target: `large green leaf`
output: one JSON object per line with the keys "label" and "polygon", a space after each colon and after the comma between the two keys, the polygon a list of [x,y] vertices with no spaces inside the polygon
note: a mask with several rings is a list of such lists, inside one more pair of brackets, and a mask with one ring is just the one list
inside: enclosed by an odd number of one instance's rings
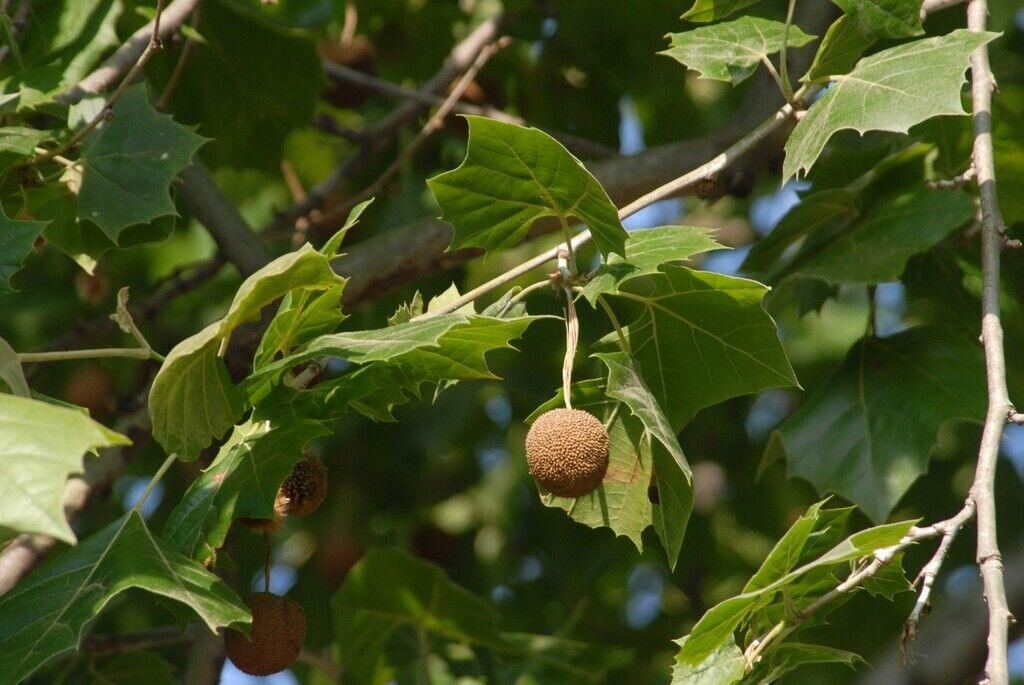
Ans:
{"label": "large green leaf", "polygon": [[162,536],[187,556],[205,558],[210,551],[221,547],[232,521],[240,517],[259,519],[274,519],[274,500],[281,484],[304,455],[303,448],[309,441],[328,432],[320,423],[309,420],[291,421],[280,427],[271,427],[264,422],[248,422],[236,427],[216,458],[191,485],[169,516]]}
{"label": "large green leaf", "polygon": [[[669,35],[671,46],[661,53],[675,59],[685,66],[699,72],[702,77],[736,84],[741,82],[754,73],[757,65],[782,48],[785,31],[785,23],[754,17],[745,16],[740,19]],[[789,29],[788,44],[792,47],[800,47],[815,38],[805,33],[793,24]]]}
{"label": "large green leaf", "polygon": [[41,142],[50,137],[52,132],[19,126],[0,127],[0,171],[34,154],[35,147]]}
{"label": "large green leaf", "polygon": [[536,317],[515,315],[505,318],[462,313],[454,313],[420,319],[375,330],[339,333],[317,337],[301,352],[264,367],[249,379],[246,387],[255,403],[262,400],[284,370],[311,358],[323,356],[340,357],[363,366],[339,378],[317,384],[308,390],[293,390],[281,385],[259,409],[260,415],[272,418],[284,412],[283,416],[311,416],[317,418],[333,418],[351,408],[378,420],[389,420],[392,407],[406,401],[411,396],[419,397],[423,384],[440,385],[461,380],[496,378],[487,365],[486,356],[492,350],[511,348],[511,341],[519,337]]}
{"label": "large green leaf", "polygon": [[856,23],[849,15],[844,14],[830,25],[815,55],[810,68],[801,80],[808,82],[826,80],[830,77],[847,73],[852,69],[863,54],[876,40],[875,34],[865,34],[861,32]]}
{"label": "large green leaf", "polygon": [[613,252],[624,254],[625,231],[618,217],[617,210],[596,178],[558,142],[542,131],[481,117],[468,116],[470,134],[466,158],[458,168],[433,177],[428,183],[442,211],[442,218],[454,227],[453,248],[478,247],[493,251],[513,246],[525,238],[532,224],[541,217],[557,217],[568,222],[575,218],[586,224],[593,234],[595,244],[606,257]]}
{"label": "large green leaf", "polygon": [[920,15],[921,5],[917,0],[832,0],[843,10],[862,35],[876,38],[900,38],[923,34]]}
{"label": "large green leaf", "polygon": [[75,647],[86,624],[92,621],[114,597],[131,588],[138,588],[188,605],[213,630],[223,627],[242,628],[251,619],[248,609],[224,582],[153,536],[138,513],[132,510],[30,575],[0,599],[0,651],[5,655],[0,664],[0,685],[15,685],[50,658]]}
{"label": "large green leaf", "polygon": [[343,286],[345,281],[332,270],[328,258],[308,245],[280,257],[247,278],[240,287],[225,316],[198,333],[176,345],[167,356],[150,390],[149,407],[153,423],[153,435],[166,451],[177,453],[182,460],[191,460],[215,438],[221,437],[238,419],[244,406],[243,394],[232,384],[218,351],[236,327],[259,316],[262,308],[289,293],[328,290]]}
{"label": "large green leaf", "polygon": [[668,556],[670,568],[676,564],[692,507],[693,495],[692,472],[675,435],[663,411],[643,380],[634,359],[624,352],[595,354],[608,368],[606,395],[622,402],[643,424],[645,440],[650,444],[653,459],[652,478],[657,488],[658,498],[652,509],[653,522]]}
{"label": "large green leaf", "polygon": [[20,42],[23,58],[30,66],[51,65],[61,74],[62,80],[69,84],[76,84],[94,68],[98,60],[112,47],[119,44],[115,23],[124,5],[118,0],[77,0],[69,3],[44,3],[32,9],[31,19]]}
{"label": "large green leaf", "polygon": [[[194,46],[172,99],[171,111],[182,121],[197,125],[200,133],[214,140],[202,150],[201,156],[212,165],[263,169],[277,173],[285,139],[291,131],[307,126],[313,113],[324,78],[320,58],[308,33],[283,27],[256,6],[236,0],[206,0],[203,4],[200,28],[205,41]],[[179,56],[171,54],[160,60],[154,59],[153,71],[161,71],[168,79]]]}
{"label": "large green leaf", "polygon": [[830,283],[878,283],[898,280],[911,256],[931,247],[968,222],[975,213],[974,203],[967,194],[958,190],[933,191],[921,185],[904,192],[886,197],[864,211],[862,198],[844,188],[824,190],[809,196],[786,215],[774,231],[751,252],[744,264],[745,269],[765,273],[770,282],[792,274],[818,278]]}
{"label": "large green leaf", "polygon": [[643,378],[665,412],[673,429],[678,430],[701,409],[734,397],[772,387],[796,385],[797,381],[779,340],[774,322],[760,305],[767,288],[754,281],[692,270],[686,267],[663,264],[658,273],[627,279],[611,294],[614,306],[627,324],[627,334],[632,354],[638,362]]}
{"label": "large green leaf", "polygon": [[32,250],[35,241],[47,223],[43,221],[29,221],[15,220],[8,217],[0,205],[0,294],[13,291],[10,281],[12,277],[21,267],[23,261]]}
{"label": "large green leaf", "polygon": [[600,294],[614,290],[622,281],[635,276],[656,273],[659,266],[664,263],[686,260],[696,254],[722,247],[712,237],[709,229],[686,226],[663,226],[630,232],[625,244],[625,256],[613,255],[596,269],[584,287],[583,294],[593,306]]}
{"label": "large green leaf", "polygon": [[[750,615],[756,608],[785,588],[810,572],[856,560],[898,543],[916,521],[903,521],[864,530],[853,534],[818,557],[790,571],[768,584],[735,596],[720,603],[705,613],[692,630],[682,647],[677,658],[679,662],[692,665],[700,664],[733,637],[733,633]],[[797,523],[802,525],[803,519]]]}
{"label": "large green leaf", "polygon": [[855,653],[823,645],[799,643],[783,643],[771,650],[769,657],[760,664],[751,676],[759,683],[771,683],[776,682],[785,675],[805,665],[833,663],[846,665],[852,668],[865,661]]}
{"label": "large green leaf", "polygon": [[985,412],[985,374],[981,350],[976,344],[958,334],[941,328],[917,327],[884,339],[864,338],[852,348],[841,366],[778,428],[768,449],[781,448],[788,457],[789,472],[807,479],[821,492],[836,492],[859,505],[866,514],[876,521],[884,520],[909,487],[927,468],[930,450],[936,442],[940,426],[955,418],[978,420]]}
{"label": "large green leaf", "polygon": [[335,644],[346,670],[355,682],[370,683],[381,662],[387,641],[400,629],[408,628],[459,643],[492,647],[501,644],[497,613],[491,605],[451,581],[442,569],[397,549],[376,548],[369,551],[351,571],[331,601],[335,632]]}
{"label": "large green leaf", "polygon": [[155,111],[149,103],[145,85],[138,85],[128,89],[113,107],[114,118],[87,137],[81,154],[82,178],[79,194],[79,211],[82,217],[94,222],[116,244],[123,229],[133,225],[147,223],[155,218],[176,213],[169,190],[175,175],[188,164],[196,150],[204,143],[204,138],[165,115]]}
{"label": "large green leaf", "polygon": [[73,544],[76,539],[66,520],[61,500],[68,476],[83,472],[83,454],[96,448],[129,444],[127,439],[90,419],[86,413],[23,397],[0,394],[0,539],[21,532],[41,533]]}
{"label": "large green leaf", "polygon": [[905,132],[913,125],[934,116],[964,114],[960,94],[970,51],[998,37],[996,33],[974,32],[960,29],[941,37],[922,39],[884,50],[861,60],[851,73],[833,78],[835,85],[811,106],[797,125],[786,144],[786,156],[783,167],[783,180],[810,169],[831,136],[841,129],[853,129],[861,133],[871,130]]}

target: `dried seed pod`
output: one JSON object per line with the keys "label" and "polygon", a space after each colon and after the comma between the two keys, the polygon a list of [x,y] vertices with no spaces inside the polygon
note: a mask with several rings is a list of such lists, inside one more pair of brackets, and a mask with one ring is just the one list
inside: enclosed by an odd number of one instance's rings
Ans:
{"label": "dried seed pod", "polygon": [[609,436],[604,426],[594,415],[582,410],[560,408],[543,413],[532,425],[526,437],[526,454],[530,472],[540,485],[555,495],[569,497],[579,497],[592,491],[599,486],[607,470],[609,457]]}
{"label": "dried seed pod", "polygon": [[326,497],[328,481],[328,470],[321,460],[313,456],[308,456],[296,464],[291,474],[282,484],[275,499],[275,512],[280,516],[292,516],[301,517],[309,515],[318,509]]}
{"label": "dried seed pod", "polygon": [[251,595],[246,601],[252,612],[253,616],[249,638],[237,631],[227,630],[224,635],[227,655],[238,669],[250,675],[265,676],[280,672],[289,667],[297,658],[304,644],[306,636],[306,620],[303,608],[290,599],[267,592]]}

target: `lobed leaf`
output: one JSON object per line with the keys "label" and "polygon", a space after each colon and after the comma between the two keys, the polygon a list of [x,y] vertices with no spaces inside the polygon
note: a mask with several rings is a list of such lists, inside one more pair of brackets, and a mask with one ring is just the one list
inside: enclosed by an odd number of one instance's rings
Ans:
{"label": "lobed leaf", "polygon": [[999,34],[958,29],[944,36],[918,40],[881,51],[861,60],[851,73],[833,78],[835,84],[809,108],[788,139],[782,176],[784,181],[803,171],[809,171],[832,135],[841,129],[852,129],[862,133],[873,129],[906,133],[910,126],[938,115],[964,114],[960,96],[970,51],[996,38]]}
{"label": "lobed leaf", "polygon": [[[759,63],[767,60],[769,56],[781,50],[785,33],[785,23],[755,17],[745,16],[739,19],[669,35],[671,46],[660,53],[673,58],[685,66],[698,72],[704,78],[738,84],[753,74]],[[816,37],[805,33],[795,25],[790,25],[787,44],[791,47],[803,46]]]}
{"label": "lobed leaf", "polygon": [[526,237],[533,222],[543,217],[555,217],[567,222],[575,218],[585,223],[592,232],[595,244],[605,257],[613,253],[624,254],[624,245],[627,234],[619,219],[617,210],[600,184],[581,162],[549,135],[539,130],[476,116],[466,116],[470,132],[466,158],[458,168],[434,177],[427,181],[442,211],[442,218],[454,227],[452,248],[479,247],[491,252],[511,247]]}

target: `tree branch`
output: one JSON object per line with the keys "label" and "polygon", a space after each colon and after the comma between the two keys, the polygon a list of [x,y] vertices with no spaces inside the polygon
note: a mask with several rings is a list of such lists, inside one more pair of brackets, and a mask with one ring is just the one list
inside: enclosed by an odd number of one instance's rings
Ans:
{"label": "tree branch", "polygon": [[[301,217],[307,217],[312,210],[319,208],[338,192],[351,177],[363,169],[369,161],[387,145],[398,132],[429,106],[416,100],[408,100],[367,132],[365,141],[357,153],[345,160],[330,175],[311,190],[306,199],[279,215],[262,232],[274,234],[290,230],[295,221]],[[483,21],[466,38],[453,48],[448,59],[439,71],[418,90],[423,93],[434,94],[442,92],[460,75],[468,69],[482,50],[497,38],[505,22],[504,15]]]}
{"label": "tree branch", "polygon": [[[999,445],[1006,420],[1013,409],[1007,391],[1002,327],[1000,319],[1000,259],[1003,242],[1004,225],[998,204],[995,175],[992,136],[991,99],[995,84],[989,63],[987,46],[982,45],[971,53],[973,119],[975,139],[973,152],[982,214],[982,339],[984,347],[988,385],[988,409],[980,444],[972,495],[977,507],[978,532],[977,539],[977,560],[983,581],[984,594],[989,613],[988,654],[985,669],[988,683],[1003,685],[1008,682],[1007,637],[1011,616],[1005,596],[1002,559],[998,544],[994,484]],[[970,0],[967,7],[967,27],[974,32],[984,31],[987,19],[987,0]]]}
{"label": "tree branch", "polygon": [[[373,76],[361,71],[324,59],[324,68],[327,75],[333,80],[366,88],[389,97],[408,100],[415,100],[427,106],[440,106],[445,100],[439,95],[411,89]],[[571,150],[583,156],[601,159],[617,156],[617,151],[594,141],[571,134],[557,131],[546,131],[554,138]],[[522,126],[528,125],[525,120],[490,105],[477,105],[459,100],[453,105],[452,113],[476,115]],[[364,134],[359,134],[359,139],[365,138]],[[351,136],[338,132],[339,135]]]}

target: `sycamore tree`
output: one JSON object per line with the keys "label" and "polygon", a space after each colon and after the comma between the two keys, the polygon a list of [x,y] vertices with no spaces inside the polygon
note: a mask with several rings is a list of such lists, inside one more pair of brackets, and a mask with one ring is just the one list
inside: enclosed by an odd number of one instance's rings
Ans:
{"label": "sycamore tree", "polygon": [[584,0],[3,0],[0,16],[0,683],[217,683],[269,675],[274,683],[1008,683],[1016,675],[1013,610],[1024,606],[1024,454],[1013,397],[1023,392],[1024,265],[1015,228],[1024,221],[1024,15],[1005,0],[717,0],[632,2]]}

